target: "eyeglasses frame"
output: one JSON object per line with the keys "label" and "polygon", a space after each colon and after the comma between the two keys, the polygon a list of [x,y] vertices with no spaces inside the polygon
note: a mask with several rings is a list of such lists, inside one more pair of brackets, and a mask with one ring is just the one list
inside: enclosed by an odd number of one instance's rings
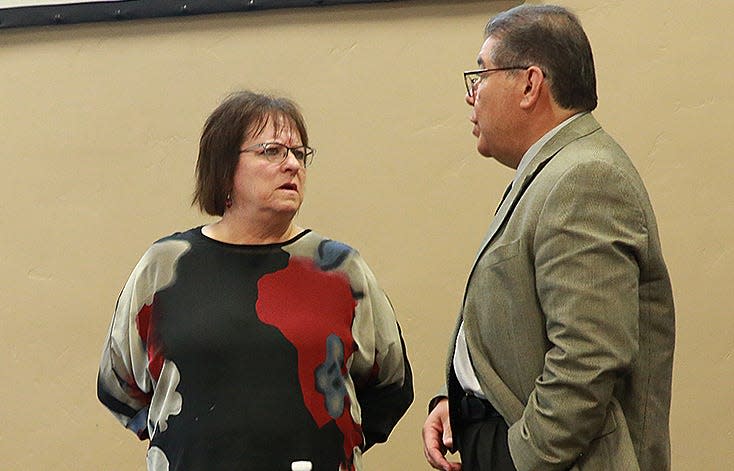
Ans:
{"label": "eyeglasses frame", "polygon": [[282,143],[274,141],[270,141],[264,143],[254,144],[243,149],[240,149],[239,154],[250,152],[254,152],[259,148],[264,149],[269,145],[276,145],[281,146],[287,149],[285,154],[279,162],[272,161],[266,156],[263,157],[271,163],[277,163],[277,165],[281,165],[288,157],[289,152],[295,156],[294,150],[304,149],[304,155],[303,162],[296,157],[297,160],[303,164],[303,168],[309,167],[312,162],[316,152],[315,149],[305,145],[290,147]]}
{"label": "eyeglasses frame", "polygon": [[[463,72],[464,80],[468,96],[474,98],[474,91],[480,82],[484,79],[481,75],[490,72],[500,71],[517,70],[527,69],[531,67],[529,64],[525,66],[513,66],[494,68],[488,68],[465,71]],[[473,74],[477,76],[476,80],[469,79]]]}

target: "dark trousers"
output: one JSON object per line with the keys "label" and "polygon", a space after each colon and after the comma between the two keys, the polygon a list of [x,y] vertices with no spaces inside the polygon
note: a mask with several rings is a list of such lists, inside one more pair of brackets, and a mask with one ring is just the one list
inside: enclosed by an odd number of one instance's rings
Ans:
{"label": "dark trousers", "polygon": [[[505,421],[488,402],[482,401],[484,407],[495,413],[476,414],[476,403],[469,407],[462,407],[461,420],[462,424],[459,431],[458,447],[462,462],[462,471],[515,471],[516,469],[511,458],[508,445],[508,427]],[[473,402],[479,400],[476,398],[470,398]]]}

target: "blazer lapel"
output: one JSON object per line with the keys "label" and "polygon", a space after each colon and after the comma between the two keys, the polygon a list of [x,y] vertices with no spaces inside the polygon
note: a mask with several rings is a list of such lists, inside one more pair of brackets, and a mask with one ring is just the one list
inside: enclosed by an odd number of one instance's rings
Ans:
{"label": "blazer lapel", "polygon": [[472,272],[473,272],[479,259],[491,243],[499,230],[505,223],[514,210],[525,191],[535,178],[557,153],[570,143],[599,129],[600,125],[589,112],[572,121],[545,144],[518,177],[492,220],[473,263]]}

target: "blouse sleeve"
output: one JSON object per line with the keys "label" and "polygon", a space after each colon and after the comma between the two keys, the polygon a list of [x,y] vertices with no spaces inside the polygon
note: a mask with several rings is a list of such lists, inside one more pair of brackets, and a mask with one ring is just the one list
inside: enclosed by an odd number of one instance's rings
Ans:
{"label": "blouse sleeve", "polygon": [[403,338],[392,306],[386,295],[378,285],[373,273],[361,257],[355,253],[353,261],[359,275],[362,292],[355,293],[360,297],[356,308],[355,323],[353,329],[358,346],[356,357],[351,369],[355,382],[357,396],[361,410],[362,426],[365,439],[365,450],[377,443],[385,442],[394,427],[413,401],[413,387],[412,374]]}
{"label": "blouse sleeve", "polygon": [[154,244],[144,255],[133,271],[119,296],[109,330],[105,340],[98,374],[97,393],[99,399],[124,426],[132,431],[142,440],[149,438],[147,429],[148,409],[154,389],[154,383],[149,370],[148,343],[148,327],[155,291],[172,276],[161,265],[159,257],[162,248]]}

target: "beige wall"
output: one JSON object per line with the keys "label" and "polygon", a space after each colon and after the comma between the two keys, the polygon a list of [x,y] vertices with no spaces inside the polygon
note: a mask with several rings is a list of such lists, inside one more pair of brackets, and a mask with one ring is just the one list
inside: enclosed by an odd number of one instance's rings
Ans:
{"label": "beige wall", "polygon": [[[369,262],[395,305],[403,327],[416,378],[416,402],[388,443],[366,454],[371,471],[425,469],[419,435],[427,401],[441,380],[444,354],[472,257],[511,171],[476,155],[460,71],[474,66],[486,19],[519,1],[407,1],[394,3],[220,15],[190,18],[0,30],[0,215],[3,225],[0,258],[0,468],[11,470],[143,470],[144,447],[96,402],[95,381],[98,356],[118,292],[141,253],[157,237],[207,221],[189,206],[198,136],[203,120],[227,92],[242,87],[280,91],[302,103],[318,155],[309,175],[309,192],[298,222],[358,247]],[[600,105],[595,115],[629,152],[647,183],[656,211],[676,295],[678,327],[672,418],[673,460],[675,470],[724,469],[734,461],[734,325],[728,304],[732,281],[734,208],[732,149],[734,103],[731,86],[734,4],[728,0],[697,1],[565,0],[580,16],[593,45],[598,69]]]}

